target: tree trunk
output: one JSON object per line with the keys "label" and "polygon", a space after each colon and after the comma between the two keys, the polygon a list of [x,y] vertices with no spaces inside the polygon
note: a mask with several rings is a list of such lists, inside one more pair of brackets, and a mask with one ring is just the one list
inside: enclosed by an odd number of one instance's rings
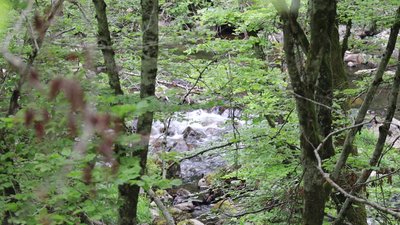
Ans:
{"label": "tree trunk", "polygon": [[[142,41],[142,51],[140,97],[144,100],[155,95],[155,89],[157,70],[158,46],[158,0],[141,0],[142,14],[142,30],[143,34]],[[136,185],[124,184],[119,187],[120,196],[122,200],[122,203],[119,209],[119,224],[124,225],[128,225],[137,224],[137,206],[140,187]],[[139,156],[140,160],[141,174],[144,174],[146,166],[149,140],[154,112],[148,111],[138,117],[137,133],[140,134],[141,138],[139,145],[139,150],[132,153],[133,156]]]}
{"label": "tree trunk", "polygon": [[[317,168],[317,161],[314,154],[314,150],[321,142],[320,138],[330,133],[332,120],[330,108],[332,104],[332,80],[331,50],[330,39],[335,25],[336,7],[336,1],[332,0],[310,0],[310,6],[311,38],[309,44],[306,37],[296,21],[300,2],[299,0],[293,0],[289,11],[285,1],[276,0],[272,2],[279,12],[284,23],[284,46],[285,56],[292,85],[295,96],[300,128],[300,141],[302,152],[302,164],[304,172],[304,198],[303,225],[320,225],[323,223],[325,203],[328,195],[328,191],[324,187],[325,180],[319,172]],[[297,42],[300,45],[303,51],[307,55],[306,66],[300,65],[295,52]],[[333,154],[333,146],[328,143],[322,149],[320,154],[326,158]]]}
{"label": "tree trunk", "polygon": [[117,96],[123,94],[121,87],[117,68],[114,55],[115,55],[112,45],[106,11],[106,4],[104,0],[93,0],[96,12],[96,17],[98,24],[98,45],[102,52],[109,80],[109,84],[112,89]]}

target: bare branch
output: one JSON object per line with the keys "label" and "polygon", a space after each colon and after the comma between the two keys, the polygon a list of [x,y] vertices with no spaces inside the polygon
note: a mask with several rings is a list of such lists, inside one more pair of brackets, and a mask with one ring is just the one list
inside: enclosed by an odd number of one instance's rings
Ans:
{"label": "bare branch", "polygon": [[[395,75],[391,93],[390,102],[386,116],[385,121],[381,127],[379,127],[379,136],[372,156],[369,163],[369,166],[372,167],[376,166],[380,159],[381,158],[386,139],[389,133],[390,126],[392,122],[396,109],[398,96],[400,89],[400,54],[398,57],[398,63],[396,73]],[[344,216],[344,214],[353,201],[348,197],[342,206],[337,219],[333,224],[340,224]],[[358,179],[355,184],[356,187],[366,182],[370,175],[373,169],[364,169],[361,175]],[[350,194],[358,192],[358,188],[351,190]]]}
{"label": "bare branch", "polygon": [[324,172],[323,168],[322,167],[322,161],[318,151],[322,148],[322,146],[328,139],[330,137],[346,130],[351,129],[357,128],[363,125],[370,123],[371,122],[366,122],[348,127],[335,131],[331,133],[320,143],[318,147],[314,149],[314,154],[317,160],[317,168],[318,170],[326,181],[333,187],[341,193],[346,197],[352,201],[357,202],[368,205],[376,209],[385,213],[387,213],[397,218],[400,218],[400,213],[394,211],[378,204],[353,195],[347,192],[341,187],[331,179],[329,174]]}
{"label": "bare branch", "polygon": [[[383,74],[395,47],[396,42],[399,31],[400,25],[400,6],[397,10],[396,21],[392,26],[388,42],[386,48],[384,56],[380,63],[373,82],[369,88],[364,101],[359,111],[355,120],[354,124],[358,124],[363,122],[367,112],[377,91],[379,86],[382,81]],[[352,150],[352,146],[358,129],[359,128],[355,127],[349,131],[346,137],[345,142],[343,146],[343,150],[338,160],[332,173],[332,179],[337,180],[340,174],[341,169],[343,168],[346,163],[348,157]]]}
{"label": "bare branch", "polygon": [[147,190],[147,192],[151,198],[153,198],[154,201],[162,213],[166,221],[167,225],[175,225],[175,222],[173,218],[166,207],[165,206],[160,199],[161,198],[158,198],[154,191],[151,188]]}
{"label": "bare branch", "polygon": [[216,62],[216,60],[214,60],[210,61],[202,70],[200,70],[196,67],[195,67],[189,62],[190,65],[196,69],[199,73],[199,74],[195,82],[191,88],[190,88],[186,94],[182,99],[184,99],[181,101],[185,101],[185,100],[190,94],[194,88],[195,88],[202,77],[204,73],[209,67],[212,63]]}

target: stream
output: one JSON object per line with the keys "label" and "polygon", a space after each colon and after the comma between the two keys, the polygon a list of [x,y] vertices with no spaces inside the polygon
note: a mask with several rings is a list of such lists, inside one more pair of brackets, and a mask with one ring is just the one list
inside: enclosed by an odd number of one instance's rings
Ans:
{"label": "stream", "polygon": [[[170,151],[175,151],[179,153],[185,153],[214,145],[221,142],[222,136],[232,131],[231,121],[230,115],[232,110],[226,109],[219,113],[219,110],[207,110],[200,109],[188,112],[179,112],[174,114],[171,119],[168,126],[168,121],[164,123],[160,121],[155,121],[153,125],[150,140],[151,147],[150,152],[154,154],[166,149]],[[208,174],[225,165],[222,155],[217,154],[211,155],[201,155],[188,160],[181,161],[181,169],[180,178],[185,182],[191,182],[200,178],[204,174]],[[165,127],[168,127],[168,131],[165,133]],[[167,132],[167,137],[164,136]]]}
{"label": "stream", "polygon": [[[234,112],[235,123],[239,126],[244,125],[244,121],[236,119],[240,114],[239,110],[233,110],[220,107],[215,107],[208,110],[200,109],[187,112],[177,112],[172,115],[171,118],[164,121],[154,121],[150,138],[150,154],[154,155],[166,150],[186,154],[194,154],[194,152],[212,146],[220,145],[223,137],[233,131],[232,122],[232,116]],[[211,152],[194,157],[190,159],[184,160],[180,163],[180,170],[178,174],[183,183],[169,192],[173,194],[173,208],[182,209],[183,213],[190,212],[189,220],[195,218],[200,220],[206,224],[215,224],[215,221],[211,222],[204,218],[213,206],[204,202],[204,189],[199,188],[198,181],[204,176],[212,173],[226,165],[224,158],[224,153],[219,150],[216,150]]]}
{"label": "stream", "polygon": [[[182,153],[186,155],[207,147],[221,145],[224,135],[232,133],[233,129],[232,122],[232,117],[234,117],[236,123],[240,126],[246,123],[236,118],[240,117],[239,110],[224,109],[218,106],[208,110],[200,109],[187,112],[176,112],[170,118],[163,121],[156,120],[153,124],[150,140],[150,154],[154,155],[164,151],[168,151]],[[197,156],[193,158],[185,160],[180,163],[180,170],[176,173],[183,182],[180,187],[174,188],[176,192],[183,190],[187,191],[189,196],[195,195],[200,192],[198,185],[198,181],[205,175],[210,174],[225,166],[224,153],[219,150],[216,150],[211,152]],[[382,86],[378,92],[371,106],[370,113],[382,117],[386,109],[390,93],[390,87],[386,87]],[[363,62],[358,64],[352,63],[348,68],[349,76],[352,84],[363,76],[372,76],[374,72],[370,64]],[[200,218],[211,210],[211,206],[199,203],[197,198],[197,204],[191,205],[189,218],[195,218],[204,221]],[[187,197],[183,202],[176,203],[176,199],[180,197],[179,195],[173,196],[174,200],[174,207],[180,204],[191,203],[191,198]],[[389,201],[397,207],[400,200],[399,196],[395,194]],[[379,218],[374,218],[368,217],[368,224],[373,225],[378,224]],[[353,55],[356,59],[360,54],[355,54],[348,52],[346,56]],[[397,110],[395,117],[400,118],[400,110]],[[215,224],[215,222],[205,222],[205,224]],[[365,70],[366,73],[360,74],[360,70]],[[361,101],[364,96],[360,96]],[[233,112],[236,115],[232,116]],[[400,103],[399,97],[398,103]]]}

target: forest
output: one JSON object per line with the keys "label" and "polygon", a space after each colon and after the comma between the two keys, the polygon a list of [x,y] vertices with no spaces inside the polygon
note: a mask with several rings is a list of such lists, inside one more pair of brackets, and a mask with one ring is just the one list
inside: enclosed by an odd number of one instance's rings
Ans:
{"label": "forest", "polygon": [[104,225],[266,225],[270,224],[335,225],[400,225],[400,111],[398,107],[400,86],[400,0],[0,0],[0,220],[2,225],[71,224]]}

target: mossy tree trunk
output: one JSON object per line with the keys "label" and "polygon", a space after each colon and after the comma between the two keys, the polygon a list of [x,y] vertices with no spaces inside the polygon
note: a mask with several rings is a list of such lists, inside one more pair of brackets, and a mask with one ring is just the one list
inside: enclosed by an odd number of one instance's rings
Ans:
{"label": "mossy tree trunk", "polygon": [[[141,0],[142,14],[142,30],[143,34],[142,39],[141,81],[140,88],[140,97],[144,100],[155,96],[155,88],[157,71],[158,49],[158,0]],[[140,187],[136,185],[132,185],[127,183],[119,186],[120,197],[122,201],[119,210],[119,225],[130,225],[137,224],[137,206]],[[137,133],[142,137],[138,146],[139,149],[128,154],[139,157],[140,159],[141,174],[144,174],[146,166],[149,141],[154,111],[148,111],[138,117]]]}
{"label": "mossy tree trunk", "polygon": [[98,28],[98,45],[102,52],[107,72],[109,80],[109,84],[112,89],[116,95],[120,95],[124,93],[121,88],[119,76],[118,71],[115,60],[115,53],[113,49],[110,34],[108,21],[106,11],[107,6],[104,0],[93,0],[96,12],[96,16]]}
{"label": "mossy tree trunk", "polygon": [[[308,225],[320,225],[323,223],[325,204],[330,191],[324,188],[325,180],[319,172],[317,168],[317,161],[313,150],[321,143],[321,139],[331,132],[332,116],[331,112],[333,87],[332,50],[332,45],[330,40],[334,31],[336,12],[336,1],[332,0],[311,0],[309,5],[310,19],[310,41],[308,41],[303,31],[297,22],[298,10],[300,6],[300,1],[293,0],[290,9],[284,1],[274,0],[273,4],[278,11],[283,21],[284,41],[284,48],[286,61],[291,82],[295,97],[300,128],[300,140],[302,152],[302,164],[304,172],[303,182],[304,188],[304,197],[303,224]],[[324,158],[328,158],[334,154],[333,149],[332,140],[328,140],[319,153]],[[305,53],[306,57],[305,66],[300,62],[302,62],[297,56]],[[298,46],[302,49],[303,53],[296,52]]]}

